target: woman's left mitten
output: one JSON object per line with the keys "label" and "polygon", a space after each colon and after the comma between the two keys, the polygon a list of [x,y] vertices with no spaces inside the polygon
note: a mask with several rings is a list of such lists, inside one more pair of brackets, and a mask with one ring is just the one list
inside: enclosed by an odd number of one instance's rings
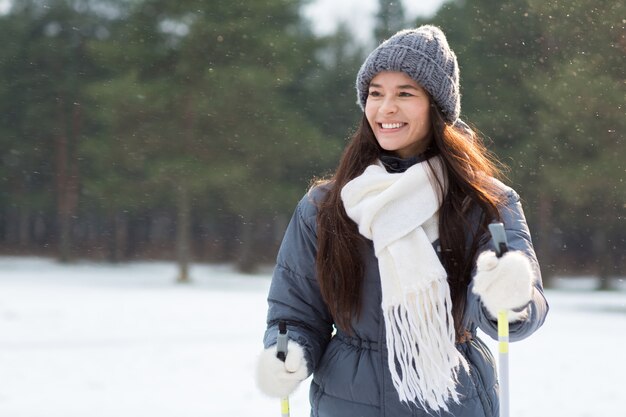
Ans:
{"label": "woman's left mitten", "polygon": [[485,251],[478,256],[477,263],[477,272],[474,278],[473,292],[479,296],[486,310],[495,319],[500,310],[509,310],[509,321],[521,320],[525,314],[523,309],[532,299],[534,275],[530,261],[526,255],[519,251],[508,251],[502,257],[498,258],[493,251]]}

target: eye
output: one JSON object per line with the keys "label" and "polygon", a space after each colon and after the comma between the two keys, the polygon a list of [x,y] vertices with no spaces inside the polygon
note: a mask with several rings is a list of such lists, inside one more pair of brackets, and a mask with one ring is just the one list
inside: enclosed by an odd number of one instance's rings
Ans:
{"label": "eye", "polygon": [[415,96],[411,93],[406,91],[403,91],[399,93],[399,96],[402,97],[411,97]]}
{"label": "eye", "polygon": [[370,90],[368,95],[371,97],[380,97],[381,95],[382,94],[378,91],[376,90]]}

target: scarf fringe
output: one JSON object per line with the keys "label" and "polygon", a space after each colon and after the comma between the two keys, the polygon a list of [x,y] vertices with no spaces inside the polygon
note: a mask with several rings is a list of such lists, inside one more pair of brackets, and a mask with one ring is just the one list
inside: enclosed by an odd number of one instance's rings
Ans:
{"label": "scarf fringe", "polygon": [[414,403],[437,411],[441,409],[448,411],[446,402],[452,399],[455,403],[459,403],[459,397],[456,391],[458,365],[468,368],[467,362],[456,348],[453,318],[451,312],[451,301],[446,282],[434,281],[428,288],[422,289],[420,293],[412,292],[406,294],[402,303],[386,307],[383,312],[387,331],[388,361],[393,383],[399,395],[401,401]]}

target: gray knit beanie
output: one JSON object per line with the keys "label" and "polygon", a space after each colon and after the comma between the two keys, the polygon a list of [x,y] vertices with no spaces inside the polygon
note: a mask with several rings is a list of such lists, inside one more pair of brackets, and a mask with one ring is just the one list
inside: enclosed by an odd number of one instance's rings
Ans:
{"label": "gray knit beanie", "polygon": [[442,31],[435,26],[425,25],[416,29],[404,30],[397,33],[377,47],[367,58],[358,72],[356,84],[359,105],[364,111],[371,80],[379,73],[383,71],[401,71],[408,75],[429,93],[442,111],[445,120],[453,125],[460,116],[459,70],[455,54],[450,48]]}

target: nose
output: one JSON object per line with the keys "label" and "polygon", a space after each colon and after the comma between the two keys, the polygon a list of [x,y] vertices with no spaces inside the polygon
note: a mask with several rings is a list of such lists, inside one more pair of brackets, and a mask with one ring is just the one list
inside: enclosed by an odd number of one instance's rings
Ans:
{"label": "nose", "polygon": [[396,112],[397,110],[397,104],[394,97],[390,95],[388,95],[388,96],[384,98],[379,108],[379,112],[383,114],[392,114]]}

